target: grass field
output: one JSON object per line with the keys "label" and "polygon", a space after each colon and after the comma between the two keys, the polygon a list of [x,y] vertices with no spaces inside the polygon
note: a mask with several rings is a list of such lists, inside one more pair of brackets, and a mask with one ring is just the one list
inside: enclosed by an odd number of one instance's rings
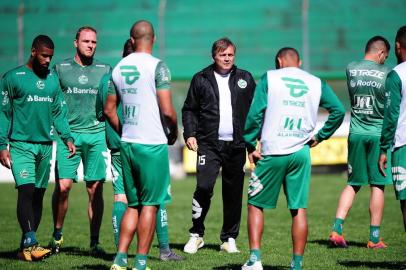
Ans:
{"label": "grass field", "polygon": [[[387,187],[384,219],[382,226],[382,235],[389,248],[385,250],[369,250],[365,248],[369,233],[369,215],[368,211],[369,191],[367,187],[360,191],[345,225],[345,233],[350,246],[348,249],[332,249],[327,246],[327,239],[334,216],[339,193],[345,184],[345,176],[339,174],[335,175],[313,175],[309,209],[309,234],[304,261],[304,269],[406,269],[406,239],[401,219],[398,203],[394,198],[393,187]],[[61,254],[49,258],[41,262],[28,263],[15,260],[16,250],[20,237],[20,230],[16,218],[16,193],[13,184],[0,184],[0,269],[109,269],[114,253],[111,224],[112,187],[110,182],[105,184],[105,213],[101,233],[101,243],[109,254],[104,258],[92,258],[87,255],[88,241],[87,197],[83,183],[75,185],[70,196],[70,207],[64,228],[65,243]],[[248,241],[246,225],[246,208],[244,206],[240,235],[237,241],[241,254],[225,254],[219,252],[219,233],[222,221],[221,190],[221,181],[218,182],[210,211],[206,220],[205,247],[194,255],[185,255],[182,251],[184,243],[188,240],[188,229],[191,224],[191,199],[195,183],[193,177],[172,183],[173,202],[168,207],[170,238],[172,249],[185,256],[186,260],[179,263],[158,261],[158,250],[155,239],[148,263],[152,269],[239,269],[248,257]],[[264,269],[288,269],[291,255],[290,217],[283,194],[281,196],[277,210],[267,211],[262,250]],[[45,197],[42,222],[37,235],[40,243],[47,244],[52,232],[52,223],[50,201],[53,187],[51,183]],[[129,266],[133,266],[134,245],[131,246]]]}

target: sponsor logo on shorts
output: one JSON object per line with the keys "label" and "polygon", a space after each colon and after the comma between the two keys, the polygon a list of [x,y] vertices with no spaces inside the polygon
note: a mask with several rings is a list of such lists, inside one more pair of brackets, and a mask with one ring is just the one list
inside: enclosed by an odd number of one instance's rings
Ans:
{"label": "sponsor logo on shorts", "polygon": [[287,77],[282,77],[282,79],[285,83],[285,85],[290,91],[290,95],[293,97],[298,98],[304,95],[308,92],[309,89],[305,83],[305,82],[300,79],[291,78]]}
{"label": "sponsor logo on shorts", "polygon": [[198,202],[198,201],[193,198],[192,205],[192,218],[194,219],[198,219],[200,217],[202,212],[202,208]]}
{"label": "sponsor logo on shorts", "polygon": [[20,177],[25,179],[26,178],[27,178],[29,174],[27,170],[24,169],[19,172]]}
{"label": "sponsor logo on shorts", "polygon": [[41,90],[45,88],[45,85],[43,81],[40,80],[36,82],[36,87]]}
{"label": "sponsor logo on shorts", "polygon": [[87,76],[86,75],[82,75],[78,77],[78,81],[80,84],[84,84],[88,83],[89,80]]}
{"label": "sponsor logo on shorts", "polygon": [[237,83],[237,84],[241,89],[245,89],[247,86],[247,82],[243,79],[239,79]]}
{"label": "sponsor logo on shorts", "polygon": [[263,184],[262,186],[261,181],[257,175],[253,172],[252,171],[251,177],[249,181],[248,194],[249,197],[252,197],[258,194],[263,188]]}

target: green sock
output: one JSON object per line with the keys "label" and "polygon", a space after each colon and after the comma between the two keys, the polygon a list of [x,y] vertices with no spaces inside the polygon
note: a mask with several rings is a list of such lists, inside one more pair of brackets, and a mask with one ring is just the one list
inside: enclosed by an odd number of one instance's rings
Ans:
{"label": "green sock", "polygon": [[23,244],[24,248],[30,247],[35,245],[39,243],[37,242],[36,238],[36,235],[34,231],[31,231],[24,234],[24,239]]}
{"label": "green sock", "polygon": [[123,202],[119,201],[113,203],[112,220],[113,229],[114,241],[117,249],[118,247],[118,243],[120,232],[120,226],[122,218],[126,210],[127,206],[128,205]]}
{"label": "green sock", "polygon": [[156,232],[158,240],[160,251],[161,252],[170,252],[169,243],[168,229],[167,216],[167,212],[166,208],[164,204],[161,204],[157,212],[156,219]]}
{"label": "green sock", "polygon": [[135,269],[140,270],[145,270],[147,265],[147,255],[145,254],[138,254],[137,252],[135,259]]}
{"label": "green sock", "polygon": [[63,233],[62,232],[62,228],[59,228],[59,229],[55,227],[53,232],[53,236],[55,240],[59,241],[62,237]]}
{"label": "green sock", "polygon": [[333,227],[333,231],[339,234],[340,235],[342,235],[343,229],[343,227],[344,219],[336,218],[335,219]]}
{"label": "green sock", "polygon": [[250,252],[250,257],[247,263],[248,267],[249,266],[253,265],[256,261],[261,261],[261,253],[260,249],[251,249]]}
{"label": "green sock", "polygon": [[370,233],[369,240],[376,244],[377,243],[379,242],[380,238],[380,226],[376,226],[370,225]]}
{"label": "green sock", "polygon": [[127,267],[128,263],[127,254],[125,253],[118,252],[115,257],[114,262],[114,264],[116,264],[120,266],[121,267]]}
{"label": "green sock", "polygon": [[293,256],[291,264],[291,270],[300,270],[302,269],[302,265],[303,255],[301,255],[293,254]]}

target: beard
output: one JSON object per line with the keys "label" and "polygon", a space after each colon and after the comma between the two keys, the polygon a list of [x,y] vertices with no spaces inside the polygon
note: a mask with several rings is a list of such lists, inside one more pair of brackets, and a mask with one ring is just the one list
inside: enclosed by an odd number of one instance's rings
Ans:
{"label": "beard", "polygon": [[48,75],[50,71],[48,67],[49,66],[44,66],[40,64],[37,58],[34,58],[33,61],[33,69],[34,73],[38,75],[40,78],[44,78]]}

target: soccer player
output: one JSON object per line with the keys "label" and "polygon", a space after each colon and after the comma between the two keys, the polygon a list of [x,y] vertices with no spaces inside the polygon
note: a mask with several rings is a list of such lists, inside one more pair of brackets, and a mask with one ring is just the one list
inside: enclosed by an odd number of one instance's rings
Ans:
{"label": "soccer player", "polygon": [[58,76],[68,110],[68,118],[77,149],[77,155],[70,159],[65,159],[66,151],[60,139],[57,140],[56,169],[56,183],[52,199],[52,205],[54,224],[54,229],[50,246],[58,253],[63,241],[63,224],[68,208],[68,198],[73,182],[77,182],[77,170],[82,159],[83,165],[85,182],[89,200],[88,205],[88,212],[90,227],[90,254],[99,255],[105,253],[99,244],[99,233],[103,214],[104,204],[102,195],[106,169],[107,148],[105,140],[105,123],[97,121],[95,109],[96,97],[101,78],[111,72],[111,67],[94,59],[97,42],[97,34],[94,28],[86,26],[78,29],[74,42],[76,54],[73,58],[69,58],[55,65],[54,69]]}
{"label": "soccer player", "polygon": [[242,136],[246,117],[251,103],[255,87],[255,82],[251,74],[244,70],[237,68],[234,64],[236,48],[232,41],[227,38],[221,38],[213,43],[211,52],[214,63],[195,74],[192,80],[182,111],[182,118],[184,129],[184,139],[189,150],[197,152],[198,160],[196,166],[196,178],[197,182],[192,203],[192,226],[189,230],[190,237],[184,248],[184,252],[192,254],[197,252],[204,244],[203,238],[205,231],[204,221],[209,210],[215,182],[221,166],[222,171],[223,226],[220,235],[221,244],[219,249],[229,253],[237,253],[236,239],[239,233],[242,205],[242,199],[244,175],[244,167],[246,160],[246,153],[245,144]]}
{"label": "soccer player", "polygon": [[[293,256],[290,269],[298,270],[302,269],[302,259],[307,239],[308,226],[306,210],[308,203],[311,170],[310,149],[322,141],[330,137],[343,121],[345,110],[341,103],[327,83],[299,68],[301,64],[298,52],[293,48],[286,47],[279,50],[275,58],[276,70],[271,70],[264,74],[256,88],[252,104],[246,122],[244,136],[249,153],[248,157],[251,163],[256,162],[256,167],[251,176],[248,189],[248,228],[250,252],[249,260],[242,266],[242,270],[259,270],[263,269],[261,261],[261,241],[264,223],[263,208],[276,208],[279,192],[282,184],[292,218],[292,225],[291,229],[293,246]],[[319,106],[328,110],[329,116],[323,127],[312,137],[312,133],[316,125],[317,112]],[[261,138],[261,151],[256,150],[257,138]]]}
{"label": "soccer player", "polygon": [[0,164],[12,170],[18,194],[17,203],[17,216],[22,232],[22,236],[18,258],[27,261],[40,260],[51,254],[51,250],[39,246],[36,235],[41,220],[43,205],[43,198],[48,185],[52,152],[52,143],[54,132],[58,132],[63,142],[62,146],[66,151],[65,159],[72,157],[75,153],[75,148],[64,108],[64,101],[56,74],[50,72],[48,68],[54,53],[54,43],[48,36],[40,35],[33,40],[30,57],[26,65],[20,66],[6,73],[2,79],[0,87],[1,92],[0,115]]}
{"label": "soccer player", "polygon": [[[113,231],[116,248],[118,248],[118,240],[120,233],[120,226],[122,218],[127,207],[127,199],[125,193],[122,174],[122,164],[120,156],[120,136],[112,128],[109,123],[106,123],[106,139],[107,145],[111,152],[111,163],[113,179],[114,199],[112,217]],[[156,221],[156,230],[160,251],[160,259],[164,261],[172,260],[174,261],[178,261],[184,258],[174,253],[170,248],[169,243],[168,230],[167,211],[165,205],[161,204],[157,212]],[[111,95],[116,96],[116,90],[111,80],[111,76],[106,74],[102,79],[99,88],[96,105],[96,110],[98,114],[98,119],[104,121],[103,109],[105,105],[107,97]],[[124,45],[123,54],[123,58],[134,52],[132,46],[131,39],[128,39]],[[123,119],[121,103],[117,103],[117,115],[121,123]]]}
{"label": "soccer player", "polygon": [[111,125],[121,136],[121,145],[120,150],[124,185],[128,206],[121,222],[118,251],[111,269],[127,269],[127,255],[129,246],[136,230],[137,234],[137,250],[134,269],[141,270],[147,269],[147,257],[152,241],[155,226],[157,211],[159,205],[170,201],[168,145],[175,142],[177,135],[177,126],[176,113],[171,102],[170,79],[170,73],[165,63],[151,55],[155,37],[152,24],[144,20],[135,22],[130,31],[131,40],[135,52],[122,59],[113,70],[112,76],[114,84],[117,88],[123,109],[123,122],[122,127],[117,115],[117,97],[113,95],[108,95],[104,111]]}
{"label": "soccer player", "polygon": [[403,216],[404,227],[406,232],[406,143],[406,103],[405,99],[406,93],[406,25],[399,28],[396,35],[395,44],[395,53],[398,60],[398,65],[388,74],[385,85],[388,96],[385,109],[385,114],[380,142],[381,154],[379,160],[379,168],[382,174],[385,176],[388,162],[387,151],[390,147],[392,151],[392,166],[393,180],[395,189],[396,197],[400,202],[400,206]]}
{"label": "soccer player", "polygon": [[392,183],[390,169],[387,170],[388,176],[386,177],[382,176],[376,163],[379,158],[380,151],[379,146],[379,140],[382,128],[384,113],[384,105],[386,97],[385,85],[385,81],[389,68],[383,65],[388,56],[390,46],[387,40],[380,36],[373,36],[367,43],[365,49],[365,55],[363,60],[352,62],[346,67],[347,83],[351,105],[351,118],[349,135],[348,140],[348,181],[347,185],[343,190],[340,196],[332,231],[329,237],[329,241],[332,246],[343,247],[348,247],[343,235],[343,223],[348,213],[352,206],[356,194],[362,186],[370,185],[371,192],[369,205],[370,219],[370,233],[369,240],[367,244],[367,248],[385,248],[386,244],[380,241],[380,225],[382,220],[384,205],[384,186]]}

